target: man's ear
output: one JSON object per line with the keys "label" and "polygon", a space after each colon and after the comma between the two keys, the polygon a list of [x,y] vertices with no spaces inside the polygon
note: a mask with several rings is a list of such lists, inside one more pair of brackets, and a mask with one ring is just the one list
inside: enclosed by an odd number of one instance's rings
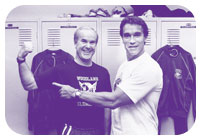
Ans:
{"label": "man's ear", "polygon": [[147,38],[147,37],[145,37],[144,44],[145,46]]}

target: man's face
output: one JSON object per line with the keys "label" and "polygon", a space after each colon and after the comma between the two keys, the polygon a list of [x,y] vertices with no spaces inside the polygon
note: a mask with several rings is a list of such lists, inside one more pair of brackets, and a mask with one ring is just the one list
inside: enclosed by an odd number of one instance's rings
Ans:
{"label": "man's face", "polygon": [[141,26],[136,24],[126,24],[123,28],[123,34],[122,38],[126,51],[128,60],[131,60],[136,58],[143,54],[144,50],[144,46],[146,38],[144,36],[143,30]]}
{"label": "man's face", "polygon": [[94,55],[97,43],[96,40],[97,40],[97,36],[95,32],[91,30],[83,29],[85,30],[80,30],[78,34],[78,39],[76,45],[75,43],[76,47],[76,51],[77,55],[81,61],[86,62],[90,62],[92,60],[92,56]]}

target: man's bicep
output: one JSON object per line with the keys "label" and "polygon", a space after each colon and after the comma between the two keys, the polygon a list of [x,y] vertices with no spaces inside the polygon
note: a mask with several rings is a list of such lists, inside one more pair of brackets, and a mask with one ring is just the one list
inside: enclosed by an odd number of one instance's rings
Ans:
{"label": "man's bicep", "polygon": [[117,87],[114,93],[115,93],[116,99],[115,104],[116,102],[117,107],[119,107],[123,105],[132,104],[134,104],[134,102],[123,90],[118,87]]}

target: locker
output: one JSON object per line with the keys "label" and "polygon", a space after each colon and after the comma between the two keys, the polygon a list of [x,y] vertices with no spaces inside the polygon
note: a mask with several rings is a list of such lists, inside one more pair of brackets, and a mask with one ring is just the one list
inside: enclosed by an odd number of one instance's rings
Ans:
{"label": "locker", "polygon": [[[180,20],[174,19],[167,19],[169,20],[163,19],[161,22],[161,45],[160,47],[162,47],[168,44],[169,45],[180,45],[182,48],[191,53],[195,61],[196,57],[196,26],[195,21],[188,19],[178,19]],[[173,128],[174,124],[172,119],[170,117],[166,117],[166,118],[162,120],[161,134],[175,134]],[[190,109],[187,120],[188,122],[188,131],[191,129],[194,123],[194,120],[192,111],[192,105],[191,103]],[[172,126],[172,130],[166,130],[166,129],[171,126]]]}
{"label": "locker", "polygon": [[163,21],[162,24],[162,46],[166,45],[167,44],[179,45],[187,51],[191,53],[194,58],[196,58],[196,25],[194,21],[179,21],[173,20],[175,21]]}
{"label": "locker", "polygon": [[[75,56],[75,52],[76,52],[74,44],[74,33],[79,27],[84,26],[88,26],[94,28],[96,31],[97,29],[97,23],[94,21],[86,21],[82,20],[80,21],[42,21],[42,50],[49,49],[47,48],[53,47],[57,47],[69,53],[74,56]],[[93,57],[93,61],[96,62],[97,59],[96,52]]]}
{"label": "locker", "polygon": [[[122,42],[120,34],[119,35],[120,29],[120,25],[121,19],[116,20],[108,19],[106,20],[102,20],[101,23],[101,35],[102,39],[101,44],[101,62],[102,66],[106,67],[109,71],[111,78],[111,83],[113,84],[114,79],[116,75],[118,68],[122,63],[122,62],[126,60],[126,54],[123,43]],[[157,45],[156,47],[157,27],[157,22],[155,21],[147,21],[147,23],[149,30],[149,34],[146,41],[145,47],[145,51],[151,55],[152,53],[156,51]]]}
{"label": "locker", "polygon": [[17,133],[26,134],[28,133],[28,129],[24,130],[24,127],[27,127],[27,92],[23,88],[20,81],[17,62],[16,60],[18,52],[24,41],[30,41],[32,42],[34,47],[34,51],[27,57],[27,62],[31,67],[31,62],[34,55],[36,54],[37,50],[37,22],[19,22],[15,21],[17,22],[6,22],[5,35],[6,36],[5,41],[5,73],[5,88],[6,104],[5,106],[7,123],[10,127],[12,129]]}

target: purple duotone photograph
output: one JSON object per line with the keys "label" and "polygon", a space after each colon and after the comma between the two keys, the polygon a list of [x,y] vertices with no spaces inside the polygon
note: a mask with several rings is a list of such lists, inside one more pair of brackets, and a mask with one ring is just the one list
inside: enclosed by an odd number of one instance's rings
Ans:
{"label": "purple duotone photograph", "polygon": [[181,135],[187,132],[192,128],[196,118],[196,25],[195,18],[191,10],[179,5],[56,5],[30,5],[16,7],[9,13],[5,22],[5,103],[5,117],[7,124],[12,131],[22,135]]}

